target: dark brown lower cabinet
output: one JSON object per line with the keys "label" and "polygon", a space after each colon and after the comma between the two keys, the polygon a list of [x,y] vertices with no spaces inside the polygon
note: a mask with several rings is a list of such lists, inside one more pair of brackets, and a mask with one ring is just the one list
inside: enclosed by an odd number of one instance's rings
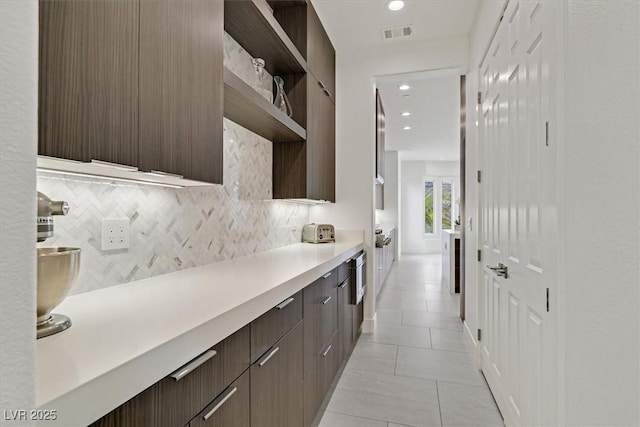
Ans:
{"label": "dark brown lower cabinet", "polygon": [[251,323],[251,362],[253,363],[270,349],[273,345],[279,339],[302,319],[302,290],[283,301]]}
{"label": "dark brown lower cabinet", "polygon": [[[317,280],[302,291],[295,294],[177,370],[92,424],[91,427],[288,427],[311,426],[317,417],[341,366],[349,357],[358,338],[363,317],[363,303],[350,305],[354,279],[348,270],[337,268]],[[251,365],[251,354],[260,353]],[[346,278],[342,283],[338,286],[338,278]],[[265,352],[261,350],[270,343]]]}
{"label": "dark brown lower cabinet", "polygon": [[364,300],[354,307],[353,328],[352,332],[353,336],[354,346],[361,333],[361,329],[364,318]]}
{"label": "dark brown lower cabinet", "polygon": [[243,374],[218,396],[199,414],[189,423],[189,427],[251,427],[250,412],[250,369]]}
{"label": "dark brown lower cabinet", "polygon": [[318,369],[318,393],[319,405],[321,405],[328,392],[342,361],[339,349],[339,337],[337,331],[333,337],[325,347],[318,358],[317,371]]}
{"label": "dark brown lower cabinet", "polygon": [[94,423],[91,427],[139,427],[143,426],[164,427],[182,427],[186,424],[250,366],[250,326],[247,325],[176,371],[185,374],[176,379],[171,374]]}
{"label": "dark brown lower cabinet", "polygon": [[303,348],[303,321],[301,321],[280,340],[255,363],[251,367],[251,422],[252,426],[268,427],[272,426],[295,427],[303,425],[303,361],[301,356]]}
{"label": "dark brown lower cabinet", "polygon": [[159,420],[155,427],[165,427],[184,426],[210,402],[229,384],[233,381],[245,370],[249,367],[250,345],[250,327],[247,325],[212,348],[217,354],[178,381],[169,376],[157,383],[158,391],[158,406]]}
{"label": "dark brown lower cabinet", "polygon": [[350,304],[353,282],[353,277],[350,276],[338,286],[338,315],[339,337],[339,351],[341,360],[343,360],[351,354],[354,344],[354,336],[353,332],[354,326],[355,305]]}

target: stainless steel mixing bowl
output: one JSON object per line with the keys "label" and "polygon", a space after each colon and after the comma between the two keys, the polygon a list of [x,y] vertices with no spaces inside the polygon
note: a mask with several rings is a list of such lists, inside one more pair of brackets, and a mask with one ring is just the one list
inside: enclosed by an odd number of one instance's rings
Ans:
{"label": "stainless steel mixing bowl", "polygon": [[[79,273],[81,248],[68,247],[44,247],[37,249],[37,315],[38,337],[41,337],[40,330],[47,328],[52,321],[51,311],[62,302],[75,282]],[[63,330],[70,326],[70,321],[68,324]]]}

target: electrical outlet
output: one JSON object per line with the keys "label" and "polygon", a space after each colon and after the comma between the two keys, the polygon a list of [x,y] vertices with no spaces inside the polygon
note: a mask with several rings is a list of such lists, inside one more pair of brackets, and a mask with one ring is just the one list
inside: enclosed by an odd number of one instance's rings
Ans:
{"label": "electrical outlet", "polygon": [[106,218],[102,220],[102,228],[101,247],[103,251],[123,249],[129,248],[130,244],[130,222],[128,218],[122,219],[112,219]]}

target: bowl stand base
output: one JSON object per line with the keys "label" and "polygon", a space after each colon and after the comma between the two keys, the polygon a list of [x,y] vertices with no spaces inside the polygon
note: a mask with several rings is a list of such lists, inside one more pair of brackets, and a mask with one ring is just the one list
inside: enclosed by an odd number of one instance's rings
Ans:
{"label": "bowl stand base", "polygon": [[58,333],[67,329],[71,326],[71,320],[66,316],[58,314],[52,314],[47,320],[37,323],[37,339],[45,337]]}

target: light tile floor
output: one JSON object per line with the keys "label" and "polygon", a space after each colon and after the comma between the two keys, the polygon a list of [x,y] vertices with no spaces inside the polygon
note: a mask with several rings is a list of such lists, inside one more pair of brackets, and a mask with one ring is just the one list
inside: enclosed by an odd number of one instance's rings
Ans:
{"label": "light tile floor", "polygon": [[451,295],[441,284],[441,255],[403,255],[401,260],[395,261],[377,301],[377,327],[373,334],[362,334],[338,383],[320,423],[320,427],[489,426],[504,426],[503,422],[492,396],[480,372],[475,366],[463,343],[463,327],[459,315],[459,295]]}

